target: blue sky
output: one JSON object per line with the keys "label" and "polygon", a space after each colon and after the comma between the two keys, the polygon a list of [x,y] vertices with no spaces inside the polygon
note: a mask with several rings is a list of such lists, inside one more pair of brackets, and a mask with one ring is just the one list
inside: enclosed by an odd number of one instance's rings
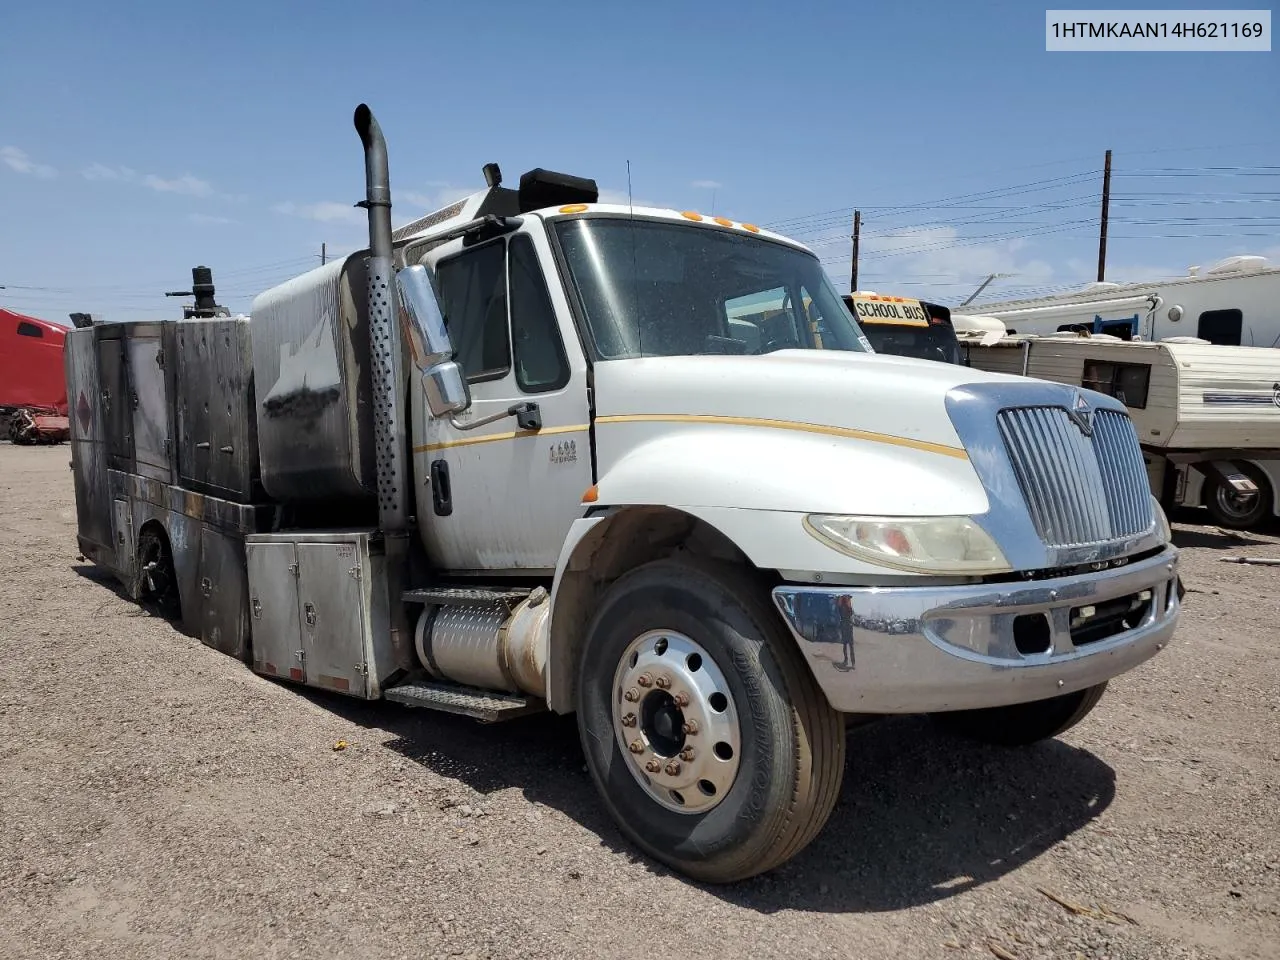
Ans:
{"label": "blue sky", "polygon": [[8,5],[0,25],[0,286],[0,305],[62,322],[73,309],[120,319],[179,316],[164,290],[186,289],[195,263],[211,265],[223,304],[246,311],[254,294],[317,263],[321,242],[336,252],[362,246],[362,159],[350,118],[356,103],[370,102],[389,139],[395,223],[481,185],[480,165],[497,160],[509,181],[535,165],[594,177],[606,192],[625,192],[628,159],[636,199],[770,224],[813,245],[841,287],[847,288],[851,210],[864,211],[862,287],[957,302],[991,272],[1013,274],[988,288],[994,294],[1072,286],[1093,278],[1102,152],[1112,147],[1115,167],[1108,280],[1173,273],[1241,251],[1280,256],[1280,54],[1049,54],[1044,51],[1044,6],[1030,4],[684,3],[416,3],[370,5],[389,19],[373,23],[357,4],[328,2],[46,2]]}

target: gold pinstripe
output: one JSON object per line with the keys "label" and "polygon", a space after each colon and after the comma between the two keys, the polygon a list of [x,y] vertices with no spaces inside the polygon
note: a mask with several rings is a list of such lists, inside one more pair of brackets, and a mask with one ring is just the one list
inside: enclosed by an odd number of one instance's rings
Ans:
{"label": "gold pinstripe", "polygon": [[793,421],[729,416],[673,414],[641,414],[632,415],[601,416],[596,419],[597,424],[635,422],[655,422],[696,423],[749,426],[796,431],[861,440],[910,448],[966,460],[968,456],[964,449],[936,443],[863,430]]}
{"label": "gold pinstripe", "polygon": [[[794,421],[714,415],[670,414],[604,415],[596,419],[597,424],[651,422],[690,423],[747,426],[794,431],[846,438],[909,448],[965,460],[969,459],[966,452],[961,448],[921,440],[862,430]],[[415,454],[456,447],[528,437],[553,435],[587,431],[590,425],[583,424],[547,428],[537,431],[514,431],[463,438],[413,447]]]}
{"label": "gold pinstripe", "polygon": [[548,427],[535,431],[522,430],[471,437],[467,437],[436,443],[414,446],[413,453],[420,453],[455,447],[515,439],[519,437],[536,437],[586,431],[590,428],[588,424]]}

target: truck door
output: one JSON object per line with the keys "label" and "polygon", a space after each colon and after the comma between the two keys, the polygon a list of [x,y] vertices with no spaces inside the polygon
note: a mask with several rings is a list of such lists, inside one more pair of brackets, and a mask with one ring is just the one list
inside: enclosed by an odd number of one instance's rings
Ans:
{"label": "truck door", "polygon": [[467,247],[458,239],[432,252],[427,264],[435,273],[445,323],[471,390],[472,407],[457,419],[463,424],[498,413],[519,402],[537,403],[542,428],[523,431],[511,417],[473,430],[458,430],[446,419],[432,419],[417,384],[412,391],[417,520],[432,563],[443,570],[548,572],[554,568],[568,526],[582,514],[581,497],[592,482],[586,364],[544,233],[526,224],[519,232]]}

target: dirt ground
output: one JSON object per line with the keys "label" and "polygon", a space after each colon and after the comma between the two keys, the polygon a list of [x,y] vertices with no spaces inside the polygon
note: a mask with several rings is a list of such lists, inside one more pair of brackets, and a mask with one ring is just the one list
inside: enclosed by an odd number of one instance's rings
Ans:
{"label": "dirt ground", "polygon": [[583,764],[572,720],[543,716],[487,727],[460,718],[316,694],[261,678],[129,602],[77,555],[69,449],[0,446],[0,958],[201,957],[317,958],[747,956],[754,957],[1277,958],[1280,943],[1280,568],[1222,564],[1224,555],[1280,556],[1280,536],[1227,536],[1192,513],[1176,526],[1189,594],[1172,647],[1115,683],[1094,714],[1062,739],[1015,752],[948,740],[920,717],[889,720],[851,732],[844,791],[827,829],[805,853],[774,874],[726,889],[694,885],[635,854],[603,813]]}

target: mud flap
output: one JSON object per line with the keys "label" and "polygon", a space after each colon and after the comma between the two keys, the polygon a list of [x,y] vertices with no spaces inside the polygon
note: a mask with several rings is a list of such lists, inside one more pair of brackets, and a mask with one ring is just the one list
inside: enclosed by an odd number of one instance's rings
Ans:
{"label": "mud flap", "polygon": [[1238,495],[1247,498],[1258,494],[1258,486],[1231,461],[1219,460],[1217,461],[1204,461],[1194,464],[1197,468],[1210,477],[1216,480]]}

